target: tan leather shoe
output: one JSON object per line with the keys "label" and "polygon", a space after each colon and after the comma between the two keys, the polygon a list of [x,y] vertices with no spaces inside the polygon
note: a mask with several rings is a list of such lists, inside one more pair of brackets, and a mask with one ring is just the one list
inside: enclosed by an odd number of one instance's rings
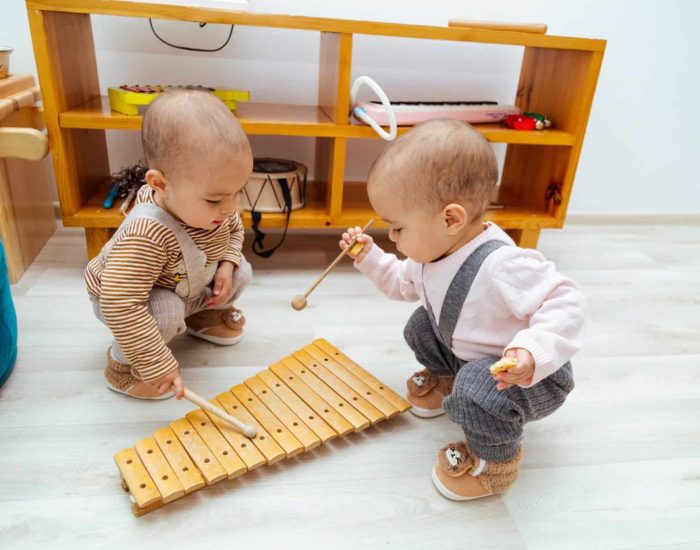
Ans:
{"label": "tan leather shoe", "polygon": [[445,412],[442,404],[443,398],[451,392],[454,380],[454,376],[439,376],[432,373],[425,368],[424,370],[413,374],[407,381],[407,399],[412,405],[410,412],[419,417],[424,418],[430,418],[442,415]]}
{"label": "tan leather shoe", "polygon": [[207,309],[190,316],[185,320],[187,327],[187,333],[192,336],[198,338],[220,345],[233,345],[238,343],[242,340],[243,334],[243,327],[245,323],[245,319],[241,311],[235,308],[229,308],[225,309]]}
{"label": "tan leather shoe", "polygon": [[132,375],[130,366],[119,362],[113,359],[111,355],[111,346],[107,352],[107,365],[104,372],[105,380],[107,387],[112,391],[140,399],[151,400],[162,400],[170,398],[174,396],[175,392],[168,392],[164,394],[158,394],[155,388]]}
{"label": "tan leather shoe", "polygon": [[473,500],[501,493],[516,481],[519,469],[519,464],[522,458],[522,448],[512,460],[503,463],[489,462],[474,456],[470,452],[465,442],[450,443],[438,452],[438,460],[432,471],[432,480],[437,490],[446,498],[457,501]]}

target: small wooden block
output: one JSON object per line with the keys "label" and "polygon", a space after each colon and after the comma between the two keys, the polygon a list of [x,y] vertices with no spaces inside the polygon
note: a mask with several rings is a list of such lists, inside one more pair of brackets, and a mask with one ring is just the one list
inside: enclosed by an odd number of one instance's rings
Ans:
{"label": "small wooden block", "polygon": [[411,408],[411,404],[390,388],[380,381],[351,359],[324,339],[317,339],[312,343],[332,357],[353,374],[362,380],[377,392],[385,399],[390,402],[402,412],[404,412]]}
{"label": "small wooden block", "polygon": [[131,509],[134,516],[139,517],[151,512],[161,507],[165,504],[161,501],[149,505],[142,508],[138,507],[136,504],[132,503]]}
{"label": "small wooden block", "polygon": [[[254,444],[252,444],[250,439],[236,430],[233,426],[212,414],[206,413],[214,423],[222,435],[244,462],[248,470],[251,470],[267,463],[266,459]],[[209,401],[217,407],[222,407],[215,399]]]}
{"label": "small wooden block", "polygon": [[[256,378],[260,380],[287,406],[302,420],[304,424],[310,428],[324,443],[338,436],[338,433],[328,424],[277,376],[269,368],[256,374]],[[351,432],[353,428],[347,424]]]}
{"label": "small wooden block", "polygon": [[365,243],[361,242],[356,242],[350,247],[349,254],[350,254],[354,256],[360,252],[364,246]]}
{"label": "small wooden block", "polygon": [[162,428],[154,433],[153,437],[178,478],[186,494],[198,490],[206,485],[205,481],[171,428]]}
{"label": "small wooden block", "polygon": [[203,441],[195,429],[187,419],[179,419],[170,424],[172,429],[196,465],[208,485],[212,484],[227,478],[227,474],[212,452]]}
{"label": "small wooden block", "polygon": [[241,384],[232,387],[230,390],[250,413],[254,416],[258,424],[264,427],[267,432],[273,437],[286,453],[287,459],[305,450],[304,447],[299,441],[280,421],[255,395],[249,388]]}
{"label": "small wooden block", "polygon": [[194,427],[227,473],[229,480],[246,472],[247,468],[244,462],[224,438],[210,418],[203,410],[197,409],[186,414],[186,417]]}
{"label": "small wooden block", "polygon": [[249,439],[260,451],[264,456],[268,464],[272,464],[286,457],[286,453],[263,427],[259,425],[255,418],[251,415],[234,395],[230,392],[225,392],[215,397],[220,407],[233,416],[245,423],[254,425],[258,427],[256,438]]}
{"label": "small wooden block", "polygon": [[184,489],[170,465],[154,439],[151,437],[147,437],[136,443],[134,447],[161,495],[164,504],[172,501],[184,495],[185,493]]}
{"label": "small wooden block", "polygon": [[357,392],[329,370],[326,366],[327,361],[318,361],[304,350],[300,350],[292,354],[297,360],[305,366],[307,371],[315,375],[342,397],[346,401],[373,424],[382,420],[387,419],[385,415]]}
{"label": "small wooden block", "polygon": [[519,362],[514,358],[508,358],[504,357],[496,362],[490,366],[490,373],[495,374],[506,371],[517,366]]}
{"label": "small wooden block", "polygon": [[306,452],[320,445],[321,439],[289,408],[260,378],[254,377],[245,381],[245,384],[289,430],[303,446]]}
{"label": "small wooden block", "polygon": [[382,412],[386,418],[390,418],[400,413],[400,410],[383,397],[362,380],[341,365],[337,360],[315,345],[308,345],[302,349],[316,360],[322,362],[325,367],[336,376],[352,388],[365,399]]}
{"label": "small wooden block", "polygon": [[332,406],[308,386],[300,379],[288,368],[283,363],[279,363],[269,366],[270,370],[281,379],[283,383],[295,393],[318,415],[337,433],[342,436],[347,434],[355,430],[354,426]]}
{"label": "small wooden block", "polygon": [[142,462],[133,448],[129,448],[117,453],[114,457],[115,461],[123,479],[126,483],[137,507],[143,508],[152,504],[162,502],[161,495]]}

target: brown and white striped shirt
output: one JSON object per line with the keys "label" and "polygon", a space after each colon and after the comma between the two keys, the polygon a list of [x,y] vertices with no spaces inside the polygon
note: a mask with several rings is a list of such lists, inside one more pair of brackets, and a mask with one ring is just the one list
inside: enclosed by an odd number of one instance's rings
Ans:
{"label": "brown and white striped shirt", "polygon": [[[175,291],[178,281],[188,277],[182,268],[182,253],[175,235],[164,225],[149,219],[137,219],[129,222],[106,255],[104,250],[89,262],[85,271],[85,279],[89,295],[99,299],[105,321],[131,365],[145,382],[154,380],[176,368],[178,364],[171,351],[162,338],[154,319],[148,310],[147,303],[152,287],[157,286]],[[199,229],[183,225],[197,247],[207,255],[207,262],[232,261],[237,267],[240,263],[244,232],[244,228],[238,213],[234,213],[220,225],[211,230]],[[152,189],[146,184],[138,191],[136,203],[155,203]]]}

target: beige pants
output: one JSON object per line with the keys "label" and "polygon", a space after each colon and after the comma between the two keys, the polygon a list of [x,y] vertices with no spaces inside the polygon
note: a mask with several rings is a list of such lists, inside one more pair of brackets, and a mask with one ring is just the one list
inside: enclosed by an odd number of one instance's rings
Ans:
{"label": "beige pants", "polygon": [[[176,336],[185,332],[186,328],[185,319],[190,316],[207,308],[206,301],[212,294],[211,289],[207,288],[197,297],[187,300],[183,300],[173,291],[160,287],[153,287],[147,303],[149,312],[154,318],[165,343],[169,342]],[[232,306],[252,280],[252,268],[248,261],[242,256],[240,266],[233,271],[232,294],[230,298],[216,308],[224,309]],[[111,354],[113,359],[123,364],[129,364],[116,340],[112,342]],[[94,314],[102,322],[106,324],[101,309],[99,298],[92,298]]]}

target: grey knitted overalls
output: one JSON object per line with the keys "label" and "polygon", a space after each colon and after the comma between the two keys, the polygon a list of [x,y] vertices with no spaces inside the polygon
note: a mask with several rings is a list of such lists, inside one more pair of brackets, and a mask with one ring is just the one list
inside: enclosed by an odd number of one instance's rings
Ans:
{"label": "grey knitted overalls", "polygon": [[496,390],[496,383],[488,368],[501,357],[486,357],[464,361],[452,353],[452,337],[471,286],[484,260],[493,252],[507,243],[491,239],[479,246],[464,262],[454,277],[445,296],[438,324],[424,290],[426,306],[418,308],[410,318],[404,330],[405,339],[414,352],[419,363],[437,376],[454,375],[455,379],[451,393],[444,398],[443,405],[448,417],[463,428],[470,450],[480,458],[495,462],[505,462],[515,457],[519,450],[524,424],[547,416],[561,406],[574,386],[572,368],[569,361],[553,374],[531,387],[512,386],[502,391]]}

